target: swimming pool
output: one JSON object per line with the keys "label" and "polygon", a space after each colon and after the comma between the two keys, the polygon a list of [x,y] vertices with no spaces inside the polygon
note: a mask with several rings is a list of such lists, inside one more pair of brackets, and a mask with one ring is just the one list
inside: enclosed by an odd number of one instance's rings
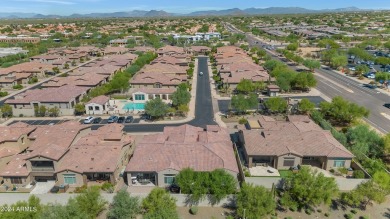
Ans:
{"label": "swimming pool", "polygon": [[126,103],[122,109],[129,110],[144,110],[145,104],[146,103]]}

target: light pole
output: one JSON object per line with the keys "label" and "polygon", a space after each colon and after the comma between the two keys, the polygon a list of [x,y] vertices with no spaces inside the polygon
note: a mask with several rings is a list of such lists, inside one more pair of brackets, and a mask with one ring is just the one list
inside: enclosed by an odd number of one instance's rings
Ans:
{"label": "light pole", "polygon": [[244,210],[243,219],[245,219],[245,213],[246,209],[242,209]]}

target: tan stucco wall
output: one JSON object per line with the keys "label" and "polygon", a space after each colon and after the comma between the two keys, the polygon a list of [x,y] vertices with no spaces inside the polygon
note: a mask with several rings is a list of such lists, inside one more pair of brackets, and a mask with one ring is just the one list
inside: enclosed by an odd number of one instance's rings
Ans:
{"label": "tan stucco wall", "polygon": [[82,174],[71,171],[65,171],[57,173],[57,185],[61,185],[64,184],[64,174],[75,174],[76,180],[76,184],[69,185],[69,187],[80,187],[84,185],[84,178]]}
{"label": "tan stucco wall", "polygon": [[180,172],[179,171],[171,169],[167,169],[162,171],[161,171],[157,173],[157,183],[156,181],[157,186],[162,187],[168,186],[168,185],[164,183],[164,175],[167,174],[172,174],[176,175]]}
{"label": "tan stucco wall", "polygon": [[[25,186],[31,182],[32,180],[31,181],[31,177],[30,175],[26,177],[21,177],[22,179],[22,184],[21,184],[17,186]],[[8,177],[7,177],[2,178],[4,179],[4,185],[6,185],[10,188],[8,189],[12,189],[13,185],[11,182],[11,179]]]}
{"label": "tan stucco wall", "polygon": [[283,166],[284,160],[284,158],[288,158],[287,157],[291,158],[295,158],[294,161],[294,165],[292,166],[297,166],[297,165],[302,163],[302,158],[299,157],[292,154],[288,155],[284,155],[277,158],[276,167],[276,169],[288,169],[291,167],[289,166]]}
{"label": "tan stucco wall", "polygon": [[[325,168],[326,166],[326,170],[328,170],[333,169],[338,167],[334,167],[334,161],[337,160],[344,160],[344,159],[340,158],[336,159],[329,158],[326,163]],[[347,159],[345,159],[345,168],[349,168],[351,165],[351,159],[349,158]]]}

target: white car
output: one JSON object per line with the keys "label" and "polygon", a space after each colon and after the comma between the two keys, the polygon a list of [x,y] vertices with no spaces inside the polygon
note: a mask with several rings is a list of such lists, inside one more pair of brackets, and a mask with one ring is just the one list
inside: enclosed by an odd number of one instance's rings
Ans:
{"label": "white car", "polygon": [[202,76],[203,74],[203,72],[199,72],[199,75]]}
{"label": "white car", "polygon": [[84,124],[88,124],[92,123],[92,122],[94,119],[94,117],[90,116],[84,119]]}

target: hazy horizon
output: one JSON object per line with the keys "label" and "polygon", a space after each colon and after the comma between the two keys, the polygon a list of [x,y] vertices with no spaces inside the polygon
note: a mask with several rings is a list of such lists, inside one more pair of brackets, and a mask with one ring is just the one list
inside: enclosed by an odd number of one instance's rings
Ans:
{"label": "hazy horizon", "polygon": [[190,13],[195,11],[216,10],[221,10],[235,8],[245,9],[250,8],[287,7],[299,7],[316,10],[352,7],[357,7],[361,9],[390,9],[390,0],[374,0],[370,1],[352,0],[329,0],[325,2],[321,1],[305,0],[248,0],[240,2],[232,0],[216,0],[212,1],[206,0],[191,1],[173,0],[149,0],[138,1],[132,0],[43,0],[2,0],[2,6],[0,9],[0,13],[31,13],[64,15],[64,16],[77,13],[81,14],[94,13],[102,13],[123,12],[135,10],[163,10],[167,12],[181,14]]}

